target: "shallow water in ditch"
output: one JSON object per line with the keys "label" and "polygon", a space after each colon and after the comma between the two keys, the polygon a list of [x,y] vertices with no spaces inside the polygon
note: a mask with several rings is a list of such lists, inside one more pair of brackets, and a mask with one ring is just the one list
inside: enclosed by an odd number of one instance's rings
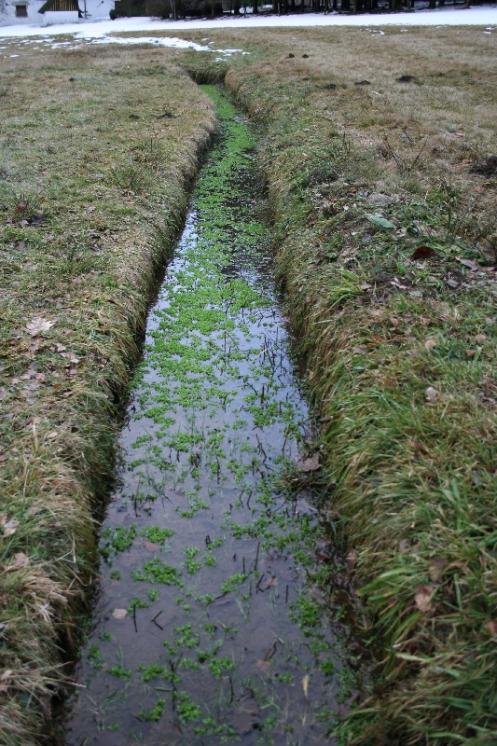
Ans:
{"label": "shallow water in ditch", "polygon": [[329,621],[324,594],[329,571],[326,532],[304,478],[295,474],[295,462],[306,455],[311,434],[309,414],[293,370],[285,324],[273,286],[268,235],[260,216],[252,157],[253,137],[247,125],[221,93],[212,89],[223,131],[200,175],[178,249],[148,323],[144,359],[136,375],[126,423],[121,436],[116,485],[101,532],[99,585],[92,623],[75,676],[78,686],[70,704],[66,734],[67,745],[180,744],[333,744],[330,730],[349,697],[353,678],[343,652],[343,630]]}

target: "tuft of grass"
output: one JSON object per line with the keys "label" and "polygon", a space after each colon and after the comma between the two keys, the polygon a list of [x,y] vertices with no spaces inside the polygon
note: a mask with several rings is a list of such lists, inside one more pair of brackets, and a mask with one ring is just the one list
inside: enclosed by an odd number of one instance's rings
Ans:
{"label": "tuft of grass", "polygon": [[[22,56],[1,68],[0,89],[8,86],[10,93],[2,102],[0,205],[1,348],[0,565],[1,633],[0,742],[12,746],[33,744],[50,717],[50,700],[63,681],[65,653],[76,650],[78,636],[74,621],[95,559],[95,510],[100,508],[109,480],[120,404],[137,357],[148,303],[170,253],[186,206],[189,185],[199,156],[214,128],[214,114],[208,99],[165,55],[162,67],[151,63],[150,50],[82,49],[75,52],[23,47]],[[108,551],[115,554],[133,536],[109,536]],[[174,124],[158,117],[166,103],[175,110]]]}

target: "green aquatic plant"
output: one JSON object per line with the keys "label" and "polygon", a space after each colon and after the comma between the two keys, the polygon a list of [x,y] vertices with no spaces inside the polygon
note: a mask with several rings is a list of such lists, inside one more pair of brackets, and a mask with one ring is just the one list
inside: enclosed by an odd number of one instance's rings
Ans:
{"label": "green aquatic plant", "polygon": [[113,676],[117,678],[124,679],[129,679],[132,675],[132,671],[120,665],[115,665],[107,669],[108,673]]}
{"label": "green aquatic plant", "polygon": [[173,693],[177,712],[180,720],[185,723],[197,720],[202,714],[201,708],[195,703],[194,703],[187,691],[178,691]]}
{"label": "green aquatic plant", "polygon": [[133,580],[141,582],[155,582],[168,585],[174,585],[182,587],[183,583],[180,577],[180,572],[176,567],[163,563],[159,558],[155,558],[145,563],[140,571],[138,568],[132,571],[131,576]]}
{"label": "green aquatic plant", "polygon": [[163,699],[158,699],[152,707],[147,710],[141,710],[138,715],[139,719],[150,722],[157,722],[161,719],[167,702]]}
{"label": "green aquatic plant", "polygon": [[226,657],[220,657],[214,658],[208,663],[208,667],[211,672],[215,678],[220,678],[224,675],[234,670],[235,664],[233,660],[225,656]]}
{"label": "green aquatic plant", "polygon": [[91,645],[89,649],[88,655],[88,659],[93,667],[97,669],[103,668],[103,658],[102,653],[100,649],[97,645]]}
{"label": "green aquatic plant", "polygon": [[107,559],[109,559],[117,553],[126,551],[131,547],[137,534],[136,526],[131,526],[130,528],[118,527],[114,529],[109,528],[105,529],[102,535],[103,544],[101,544],[100,551],[101,555]]}
{"label": "green aquatic plant", "polygon": [[143,529],[142,534],[149,542],[160,544],[164,544],[166,540],[174,535],[174,531],[168,528],[163,528],[159,526],[150,526]]}

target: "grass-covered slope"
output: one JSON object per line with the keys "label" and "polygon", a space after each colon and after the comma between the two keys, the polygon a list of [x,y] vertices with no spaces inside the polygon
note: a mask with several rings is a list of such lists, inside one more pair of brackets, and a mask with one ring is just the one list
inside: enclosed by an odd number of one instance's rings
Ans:
{"label": "grass-covered slope", "polygon": [[61,643],[70,646],[78,637],[73,625],[75,608],[89,576],[94,538],[93,512],[95,492],[103,499],[110,470],[118,400],[129,377],[152,288],[171,248],[186,205],[188,183],[195,170],[197,157],[213,128],[213,112],[206,96],[160,52],[84,50],[32,53],[22,50],[21,56],[1,64],[0,249],[1,306],[0,465],[0,592],[1,612],[0,743],[26,745],[34,739],[41,719],[49,715],[47,695],[55,691],[62,675]]}
{"label": "grass-covered slope", "polygon": [[[210,33],[223,46],[242,47],[252,54],[230,60],[227,83],[266,133],[260,155],[274,214],[278,270],[307,362],[308,379],[321,410],[332,506],[348,537],[347,567],[364,599],[368,620],[364,632],[375,661],[370,695],[344,725],[344,740],[358,744],[495,743],[496,735],[497,601],[495,435],[497,395],[495,302],[496,206],[495,145],[496,99],[495,34],[468,30],[269,30]],[[33,743],[50,694],[62,677],[60,643],[71,644],[75,604],[81,596],[93,544],[92,501],[96,489],[105,490],[115,429],[115,403],[127,380],[155,271],[165,259],[185,203],[185,184],[212,126],[212,109],[194,85],[167,62],[171,55],[161,49],[39,51],[10,45],[17,58],[3,56],[0,83],[0,269],[2,302],[0,412],[1,561],[0,742],[12,745]],[[207,77],[212,55],[195,61],[199,80]]]}
{"label": "grass-covered slope", "polygon": [[[267,130],[261,157],[274,216],[278,271],[288,297],[288,308],[306,357],[308,378],[323,417],[323,441],[330,478],[330,501],[348,536],[348,561],[370,620],[364,632],[375,662],[371,677],[372,690],[343,727],[343,741],[360,744],[405,744],[496,743],[497,733],[497,520],[496,439],[497,411],[496,237],[497,175],[488,156],[495,155],[494,124],[497,116],[495,42],[479,30],[402,33],[398,28],[378,37],[368,31],[261,32],[250,39],[251,56],[231,66],[225,81],[241,102]],[[229,42],[242,43],[236,33]]]}

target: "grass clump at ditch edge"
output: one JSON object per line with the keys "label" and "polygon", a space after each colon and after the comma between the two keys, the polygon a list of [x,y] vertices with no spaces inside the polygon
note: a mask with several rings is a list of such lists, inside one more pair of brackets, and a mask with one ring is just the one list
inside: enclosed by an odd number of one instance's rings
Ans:
{"label": "grass clump at ditch edge", "polygon": [[[497,326],[495,322],[495,178],[478,176],[470,166],[477,152],[490,149],[496,109],[492,43],[473,30],[435,32],[390,30],[378,40],[365,31],[259,31],[250,38],[255,55],[232,63],[226,82],[267,132],[260,154],[274,213],[278,270],[289,297],[289,309],[306,357],[308,378],[323,417],[323,454],[327,455],[333,510],[340,516],[348,542],[348,564],[369,614],[364,633],[375,662],[371,691],[341,724],[341,740],[350,744],[494,743],[497,730],[496,668],[497,538],[495,473]],[[423,84],[408,89],[399,83],[410,47],[424,54],[417,73]],[[353,82],[370,77],[371,89]],[[239,34],[232,32],[229,42],[241,44]],[[459,66],[451,64],[456,46]]]}
{"label": "grass clump at ditch edge", "polygon": [[[22,56],[3,66],[1,78],[10,95],[3,100],[0,187],[0,256],[2,284],[2,361],[0,394],[2,454],[0,458],[1,605],[2,615],[0,742],[11,745],[34,743],[41,724],[49,718],[49,700],[60,685],[63,672],[61,646],[72,647],[78,638],[73,623],[75,609],[89,575],[93,555],[95,495],[104,496],[109,475],[118,405],[137,354],[148,302],[159,272],[170,252],[186,206],[188,184],[195,171],[198,154],[207,142],[214,122],[212,106],[194,84],[169,61],[164,51],[165,65],[156,66],[157,52],[83,49],[65,51],[23,50]],[[113,537],[112,553],[120,550],[119,537]]]}

